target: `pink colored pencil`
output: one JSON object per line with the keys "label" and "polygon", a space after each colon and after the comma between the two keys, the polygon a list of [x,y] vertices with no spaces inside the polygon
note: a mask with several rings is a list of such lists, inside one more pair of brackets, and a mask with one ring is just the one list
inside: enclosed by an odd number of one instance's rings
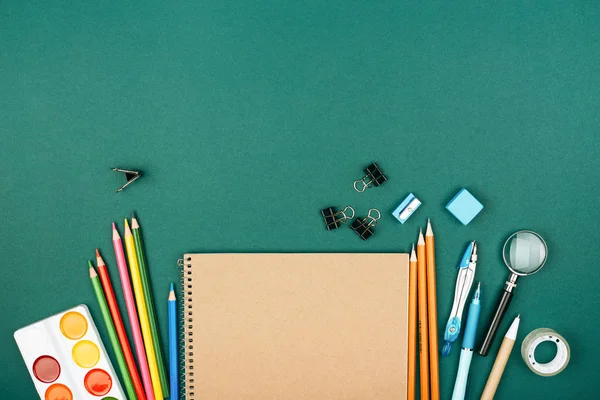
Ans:
{"label": "pink colored pencil", "polygon": [[148,400],[156,400],[152,386],[149,369],[142,337],[135,303],[131,287],[129,275],[122,244],[121,238],[113,221],[112,225],[113,233],[113,245],[124,295],[136,352],[137,355],[145,393]]}

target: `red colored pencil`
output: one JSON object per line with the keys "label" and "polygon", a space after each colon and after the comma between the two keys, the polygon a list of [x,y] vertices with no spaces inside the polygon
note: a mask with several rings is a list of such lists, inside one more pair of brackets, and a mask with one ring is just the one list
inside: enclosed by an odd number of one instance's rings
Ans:
{"label": "red colored pencil", "polygon": [[107,302],[114,322],[117,333],[124,355],[127,366],[132,379],[133,384],[138,400],[146,400],[146,398],[138,371],[134,359],[129,342],[120,313],[112,286],[105,263],[100,255],[98,250],[96,249],[97,266],[98,272],[106,297]]}

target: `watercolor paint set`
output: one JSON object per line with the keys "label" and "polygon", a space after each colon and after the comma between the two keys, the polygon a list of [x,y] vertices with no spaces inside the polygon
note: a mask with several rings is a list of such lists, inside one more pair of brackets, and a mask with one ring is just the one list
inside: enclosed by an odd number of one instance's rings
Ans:
{"label": "watercolor paint set", "polygon": [[87,307],[80,305],[22,328],[13,334],[41,400],[73,400],[86,399],[109,400],[127,400]]}

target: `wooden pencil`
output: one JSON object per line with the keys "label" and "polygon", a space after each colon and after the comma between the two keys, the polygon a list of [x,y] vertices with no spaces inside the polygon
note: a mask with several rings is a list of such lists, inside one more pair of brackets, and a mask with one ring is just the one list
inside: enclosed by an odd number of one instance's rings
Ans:
{"label": "wooden pencil", "polygon": [[128,258],[132,282],[144,343],[151,378],[156,400],[164,399],[156,357],[146,305],[141,281],[141,277],[135,247],[134,240],[127,220],[125,218],[125,234],[124,232],[125,245]]}
{"label": "wooden pencil", "polygon": [[142,287],[145,299],[154,347],[163,393],[169,393],[169,387],[165,364],[163,357],[161,344],[156,317],[149,279],[147,264],[144,249],[140,227],[136,218],[132,216],[131,230],[133,235],[140,272]]}
{"label": "wooden pencil", "polygon": [[179,364],[178,359],[179,355],[177,343],[177,323],[176,300],[174,289],[174,285],[171,283],[168,300],[168,310],[169,332],[169,356],[170,364],[169,362],[170,374],[170,400],[179,400],[179,395],[178,387],[179,383]]}
{"label": "wooden pencil", "polygon": [[114,323],[116,331],[124,356],[125,360],[134,388],[138,400],[146,400],[146,398],[140,377],[135,362],[130,345],[121,316],[105,262],[100,255],[98,249],[96,249],[96,254],[98,274],[103,287],[108,307]]}
{"label": "wooden pencil", "polygon": [[504,338],[500,347],[496,358],[480,399],[481,400],[493,400],[498,386],[515,343],[520,322],[520,313],[512,323]]}
{"label": "wooden pencil", "polygon": [[439,377],[439,364],[438,341],[438,332],[437,309],[435,258],[435,246],[434,236],[430,220],[428,218],[425,240],[427,273],[427,290],[428,312],[429,341],[430,361],[430,370],[431,400],[440,400]]}
{"label": "wooden pencil", "polygon": [[114,249],[125,301],[131,330],[134,342],[138,363],[147,400],[156,400],[151,379],[143,340],[135,303],[126,262],[121,238],[114,223],[112,223],[112,236]]}
{"label": "wooden pencil", "polygon": [[423,236],[422,230],[420,230],[417,246],[417,263],[418,303],[419,340],[420,360],[420,396],[421,400],[429,400],[430,393],[429,388],[429,343],[428,334],[427,293],[426,259],[425,242]]}
{"label": "wooden pencil", "polygon": [[413,244],[410,258],[409,275],[409,292],[408,315],[408,374],[407,396],[408,400],[415,400],[416,369],[417,323],[417,258]]}
{"label": "wooden pencil", "polygon": [[107,304],[99,279],[91,261],[88,262],[90,278],[101,312],[116,359],[127,394],[128,398],[131,400],[136,399],[136,394],[124,357]]}

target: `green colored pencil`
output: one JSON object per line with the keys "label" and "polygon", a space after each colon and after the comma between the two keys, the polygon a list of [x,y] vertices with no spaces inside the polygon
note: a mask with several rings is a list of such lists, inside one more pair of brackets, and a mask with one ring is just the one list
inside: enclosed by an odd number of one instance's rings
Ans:
{"label": "green colored pencil", "polygon": [[164,360],[162,353],[162,348],[159,335],[154,304],[151,292],[147,267],[140,227],[138,222],[134,215],[132,215],[132,223],[131,228],[134,239],[137,256],[139,264],[142,284],[152,336],[162,389],[164,393],[169,393],[169,389],[167,373]]}
{"label": "green colored pencil", "polygon": [[117,361],[129,400],[137,400],[136,392],[133,385],[117,335],[116,331],[101,284],[98,276],[91,261],[88,260],[90,277],[91,281],[108,333]]}

